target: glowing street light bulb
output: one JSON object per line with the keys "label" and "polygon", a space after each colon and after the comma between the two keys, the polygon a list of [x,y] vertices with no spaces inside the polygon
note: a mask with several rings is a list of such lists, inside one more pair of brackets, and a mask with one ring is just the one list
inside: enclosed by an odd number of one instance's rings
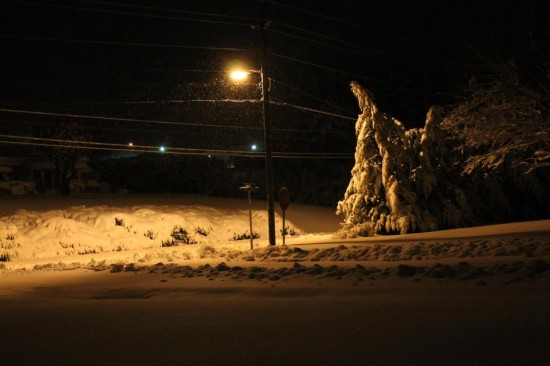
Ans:
{"label": "glowing street light bulb", "polygon": [[160,152],[165,152],[165,150],[166,150],[164,146],[160,146],[159,149]]}
{"label": "glowing street light bulb", "polygon": [[249,72],[248,71],[240,70],[234,70],[230,72],[230,78],[234,80],[235,81],[243,81],[247,79],[249,74]]}
{"label": "glowing street light bulb", "polygon": [[256,144],[252,144],[250,148],[251,148],[252,151],[256,151],[257,149],[257,145]]}
{"label": "glowing street light bulb", "polygon": [[133,147],[133,143],[131,142],[129,142],[128,146],[131,147]]}

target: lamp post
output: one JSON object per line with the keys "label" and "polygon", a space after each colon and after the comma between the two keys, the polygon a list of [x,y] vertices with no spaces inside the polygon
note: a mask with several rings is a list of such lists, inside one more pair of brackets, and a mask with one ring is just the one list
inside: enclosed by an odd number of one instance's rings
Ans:
{"label": "lamp post", "polygon": [[265,158],[266,184],[266,189],[268,217],[269,245],[276,245],[275,226],[274,201],[274,183],[272,159],[271,129],[269,107],[269,82],[267,62],[267,58],[265,34],[265,29],[269,23],[264,20],[263,7],[263,0],[260,0],[260,16],[262,23],[259,27],[261,38],[260,66],[260,71],[252,70],[248,71],[242,70],[231,70],[230,77],[236,81],[244,81],[251,72],[259,73],[261,77],[262,107],[262,112],[264,132]]}
{"label": "lamp post", "polygon": [[230,78],[238,82],[247,79],[250,73],[256,73],[260,74],[261,80],[261,88],[262,114],[264,133],[265,161],[266,185],[266,190],[268,217],[269,245],[276,245],[275,226],[274,203],[274,184],[272,158],[271,132],[269,106],[269,80],[266,75],[265,58],[265,53],[262,49],[262,64],[260,70],[250,70],[246,71],[242,70],[233,70],[229,72]]}

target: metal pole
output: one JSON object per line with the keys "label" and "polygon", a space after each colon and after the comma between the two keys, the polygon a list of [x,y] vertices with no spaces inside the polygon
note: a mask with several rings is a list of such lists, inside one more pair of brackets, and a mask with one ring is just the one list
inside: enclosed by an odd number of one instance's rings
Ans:
{"label": "metal pole", "polygon": [[283,245],[285,245],[286,228],[285,227],[285,216],[286,210],[282,210],[283,214],[282,220],[283,226],[282,234],[283,236]]}
{"label": "metal pole", "polygon": [[250,189],[247,193],[248,197],[249,209],[249,218],[250,236],[250,249],[253,250],[253,233],[252,220],[251,207],[252,203],[251,198],[251,193]]}
{"label": "metal pole", "polygon": [[263,9],[264,1],[260,0],[260,18],[262,22],[260,27],[261,41],[261,67],[260,71],[261,75],[263,111],[264,138],[265,150],[266,172],[266,187],[268,215],[269,245],[276,245],[275,230],[274,199],[274,184],[272,158],[272,151],[270,127],[269,112],[269,83],[267,61],[267,54],[265,44],[265,29],[266,23],[264,17],[264,11]]}

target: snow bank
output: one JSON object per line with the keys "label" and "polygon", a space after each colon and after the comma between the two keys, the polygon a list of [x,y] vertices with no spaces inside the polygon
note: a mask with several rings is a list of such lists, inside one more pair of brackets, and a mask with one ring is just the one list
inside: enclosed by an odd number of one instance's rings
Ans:
{"label": "snow bank", "polygon": [[[322,214],[309,207],[295,208],[287,225],[297,234],[286,239],[288,245],[270,246],[267,242],[267,211],[255,206],[253,212],[254,229],[260,236],[251,250],[249,240],[233,240],[247,235],[249,229],[247,205],[237,208],[235,202],[224,201],[201,204],[195,200],[186,204],[102,205],[91,206],[83,205],[51,206],[46,210],[32,209],[31,203],[0,218],[0,273],[7,274],[47,271],[85,270],[119,272],[160,272],[172,276],[203,277],[211,279],[226,277],[236,280],[253,279],[268,281],[301,276],[356,279],[393,275],[399,278],[416,278],[481,279],[485,276],[501,275],[512,281],[543,277],[549,273],[550,251],[550,220],[391,236],[379,236],[357,239],[338,239],[333,237],[333,215],[328,209]],[[332,233],[306,232],[303,227],[311,229],[332,229]],[[276,222],[280,238],[280,216]]]}
{"label": "snow bank", "polygon": [[[215,244],[226,243],[239,239],[246,239],[250,237],[248,209],[234,209],[230,211],[226,209],[197,205],[186,206],[182,205],[151,205],[127,207],[114,207],[106,205],[88,207],[83,205],[70,207],[64,210],[37,211],[17,210],[12,214],[2,217],[0,221],[0,255],[3,261],[14,261],[91,254],[107,252],[136,251],[147,249],[179,246],[193,244]],[[261,238],[267,238],[267,211],[254,209],[252,213],[253,221],[253,231]],[[302,229],[293,224],[291,220],[286,220],[286,226],[296,233],[301,233]],[[276,216],[276,226],[280,227],[281,218]]]}

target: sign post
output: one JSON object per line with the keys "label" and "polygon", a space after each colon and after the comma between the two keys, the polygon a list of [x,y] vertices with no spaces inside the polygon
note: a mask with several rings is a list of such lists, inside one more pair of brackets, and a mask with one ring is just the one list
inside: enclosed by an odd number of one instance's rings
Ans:
{"label": "sign post", "polygon": [[245,185],[239,188],[239,189],[247,192],[248,200],[249,212],[249,216],[250,238],[250,249],[253,250],[253,232],[252,219],[251,208],[252,204],[251,197],[251,193],[259,189],[254,183],[245,183]]}
{"label": "sign post", "polygon": [[290,195],[288,190],[286,187],[282,187],[279,193],[279,203],[283,213],[283,218],[282,223],[283,227],[282,231],[283,241],[283,245],[285,245],[286,228],[285,223],[286,215],[286,211],[289,205],[290,201]]}

